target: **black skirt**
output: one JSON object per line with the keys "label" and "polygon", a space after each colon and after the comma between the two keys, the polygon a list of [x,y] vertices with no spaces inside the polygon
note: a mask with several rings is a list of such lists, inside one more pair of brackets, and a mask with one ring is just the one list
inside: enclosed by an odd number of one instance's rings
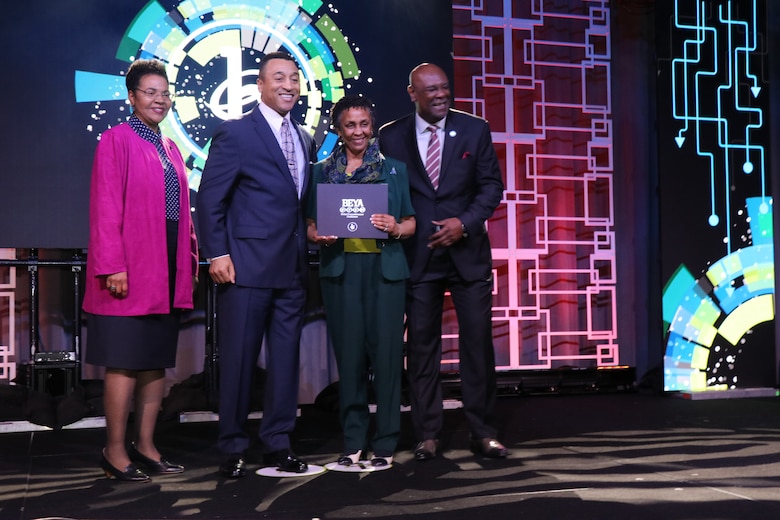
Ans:
{"label": "black skirt", "polygon": [[86,363],[111,368],[134,370],[151,370],[175,367],[179,328],[179,312],[174,310],[172,306],[176,271],[176,246],[178,231],[178,223],[174,221],[167,221],[167,244],[169,275],[169,290],[172,313],[166,314],[131,316],[114,316],[87,314],[87,322]]}

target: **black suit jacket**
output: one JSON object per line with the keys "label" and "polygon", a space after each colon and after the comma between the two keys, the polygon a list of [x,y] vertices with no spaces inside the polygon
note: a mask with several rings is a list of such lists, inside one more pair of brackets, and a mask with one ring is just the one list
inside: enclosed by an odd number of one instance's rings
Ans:
{"label": "black suit jacket", "polygon": [[432,221],[457,216],[466,227],[468,235],[448,248],[450,256],[461,277],[468,281],[484,280],[490,278],[492,267],[491,247],[484,223],[491,216],[502,199],[504,186],[489,127],[485,120],[464,112],[451,109],[446,120],[439,188],[434,190],[419,153],[415,131],[415,115],[411,114],[383,126],[379,132],[380,146],[384,154],[406,163],[408,172],[412,202],[416,214],[417,228],[415,235],[404,243],[411,271],[411,282],[421,280],[432,251],[427,248],[428,238],[434,231]]}
{"label": "black suit jacket", "polygon": [[313,138],[296,123],[299,137],[304,146],[307,162],[303,169],[303,197],[299,199],[284,156],[270,126],[257,106],[251,113],[239,119],[227,121],[219,126],[213,137],[196,201],[202,255],[209,259],[229,253],[236,269],[236,285],[261,288],[289,288],[300,284],[301,275],[296,278],[296,265],[300,274],[306,274],[307,248],[303,205],[310,176],[310,164],[316,155]]}

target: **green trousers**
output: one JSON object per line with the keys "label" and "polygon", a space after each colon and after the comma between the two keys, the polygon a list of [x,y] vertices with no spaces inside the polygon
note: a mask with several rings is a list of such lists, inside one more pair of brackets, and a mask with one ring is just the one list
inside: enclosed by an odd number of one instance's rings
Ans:
{"label": "green trousers", "polygon": [[[405,280],[387,281],[382,276],[379,253],[345,253],[345,269],[341,276],[334,278],[322,277],[321,284],[329,336],[334,350],[339,376],[340,419],[343,431],[345,453],[352,453],[361,449],[370,449],[379,456],[390,456],[395,451],[400,433],[400,400],[403,347]],[[372,375],[377,407],[374,436],[368,442],[370,416],[368,406],[369,366]]]}

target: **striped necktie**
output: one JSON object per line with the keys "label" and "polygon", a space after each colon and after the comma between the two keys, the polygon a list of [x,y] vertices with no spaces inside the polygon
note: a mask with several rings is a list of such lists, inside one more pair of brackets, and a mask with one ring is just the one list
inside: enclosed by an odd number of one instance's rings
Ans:
{"label": "striped necktie", "polygon": [[431,132],[425,165],[426,170],[434,189],[438,189],[441,158],[440,148],[441,149],[440,143],[437,132],[438,128],[436,125],[431,125],[427,127],[427,131]]}

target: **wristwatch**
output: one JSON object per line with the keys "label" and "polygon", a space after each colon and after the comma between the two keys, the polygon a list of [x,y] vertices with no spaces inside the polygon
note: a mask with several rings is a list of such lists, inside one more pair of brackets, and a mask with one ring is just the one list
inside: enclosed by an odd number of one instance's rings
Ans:
{"label": "wristwatch", "polygon": [[468,233],[464,223],[461,225],[462,233],[462,237],[464,238],[468,238]]}

